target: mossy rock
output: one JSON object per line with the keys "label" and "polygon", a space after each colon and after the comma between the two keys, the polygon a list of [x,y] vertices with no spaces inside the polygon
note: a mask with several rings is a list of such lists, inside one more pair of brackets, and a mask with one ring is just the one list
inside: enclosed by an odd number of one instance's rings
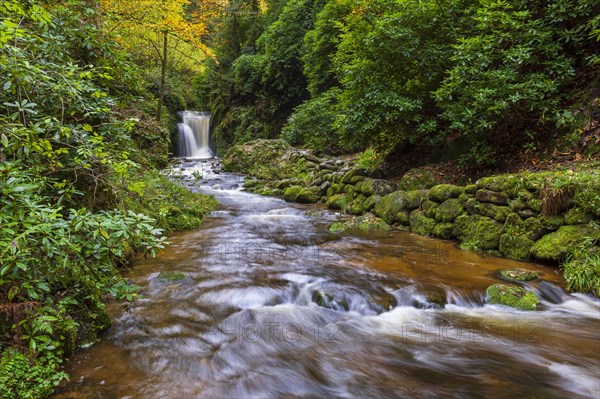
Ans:
{"label": "mossy rock", "polygon": [[362,182],[367,178],[364,176],[355,176],[351,179],[350,184],[355,185],[362,184]]}
{"label": "mossy rock", "polygon": [[464,191],[465,193],[470,195],[474,195],[477,191],[479,189],[476,184],[469,184],[465,186],[465,190]]}
{"label": "mossy rock", "polygon": [[507,227],[511,226],[520,229],[524,229],[525,224],[524,223],[523,219],[516,213],[510,213],[506,218],[505,223],[505,227]]}
{"label": "mossy rock", "polygon": [[436,212],[435,219],[442,222],[453,222],[457,217],[461,215],[464,211],[459,199],[454,198],[450,198],[441,204],[437,207]]}
{"label": "mossy rock", "polygon": [[542,216],[540,219],[541,222],[546,229],[550,231],[554,231],[558,229],[565,224],[565,221],[564,216],[560,215],[556,215],[558,216]]}
{"label": "mossy rock", "polygon": [[308,188],[309,189],[299,186],[293,186],[287,188],[283,194],[284,198],[287,202],[308,203],[315,203],[319,201],[320,197],[320,193],[318,188],[314,187]]}
{"label": "mossy rock", "polygon": [[539,215],[539,212],[533,210],[528,208],[524,209],[522,209],[517,211],[518,214],[524,219],[534,218]]}
{"label": "mossy rock", "polygon": [[507,206],[503,206],[495,205],[491,203],[477,203],[474,208],[476,213],[481,215],[489,217],[501,223],[504,223],[508,215],[512,213],[512,209]]}
{"label": "mossy rock", "polygon": [[596,240],[600,239],[600,228],[596,225],[566,225],[561,227],[556,231],[548,234],[544,236],[538,241],[534,245],[530,250],[530,254],[537,259],[546,260],[560,260],[566,258],[567,255],[581,246],[589,239]]}
{"label": "mossy rock", "polygon": [[439,237],[445,239],[450,239],[455,237],[454,233],[453,231],[454,227],[453,223],[447,222],[440,222],[442,223],[435,224],[437,225],[433,228],[432,233],[434,236]]}
{"label": "mossy rock", "polygon": [[417,190],[408,192],[402,191],[396,191],[382,197],[374,208],[374,213],[388,223],[392,223],[396,221],[396,216],[400,211],[414,209],[419,207],[421,201],[426,195],[427,191],[423,190]]}
{"label": "mossy rock", "polygon": [[587,214],[580,208],[571,208],[564,216],[564,222],[569,225],[584,224],[588,223],[591,219],[591,216]]}
{"label": "mossy rock", "polygon": [[575,206],[580,208],[587,214],[592,215],[595,219],[600,219],[600,181],[598,181],[593,183],[591,182],[582,187],[578,188],[575,193],[574,200]]}
{"label": "mossy rock", "polygon": [[344,232],[349,230],[372,231],[390,231],[390,226],[381,219],[370,213],[366,214],[358,217],[354,217],[349,220],[345,222],[336,222],[331,225],[329,229],[332,232]]}
{"label": "mossy rock", "polygon": [[542,212],[541,211],[542,204],[541,200],[536,198],[533,198],[526,201],[526,203],[528,208],[538,213]]}
{"label": "mossy rock", "polygon": [[186,277],[185,273],[181,272],[174,271],[171,271],[167,272],[163,272],[159,273],[157,279],[161,281],[168,282],[180,281],[186,279]]}
{"label": "mossy rock", "polygon": [[508,196],[506,193],[493,191],[485,189],[481,189],[476,192],[476,198],[479,202],[486,203],[491,203],[499,205],[508,205]]}
{"label": "mossy rock", "polygon": [[520,187],[523,183],[521,177],[517,175],[512,175],[506,174],[504,175],[498,175],[487,177],[482,178],[477,181],[476,184],[479,188],[499,192],[505,192],[512,193]]}
{"label": "mossy rock", "polygon": [[350,184],[352,183],[352,179],[357,176],[367,177],[369,173],[366,169],[356,168],[349,171],[342,177],[341,182],[345,184]]}
{"label": "mossy rock", "polygon": [[405,173],[400,180],[398,184],[399,189],[407,191],[431,188],[440,182],[438,178],[429,170],[421,168],[412,168]]}
{"label": "mossy rock", "polygon": [[262,185],[262,181],[261,181],[257,179],[246,179],[243,183],[243,187],[247,189],[256,187]]}
{"label": "mossy rock", "polygon": [[476,248],[486,250],[491,250],[498,249],[500,238],[504,231],[503,225],[488,217],[477,215],[463,215],[456,218],[454,222],[454,235],[458,237],[465,245]]}
{"label": "mossy rock", "polygon": [[425,212],[426,216],[431,218],[435,218],[438,206],[440,205],[436,202],[428,200],[424,200],[421,205],[421,209]]}
{"label": "mossy rock", "polygon": [[524,282],[534,280],[539,278],[540,274],[539,272],[520,268],[516,268],[514,269],[503,269],[498,271],[498,276],[502,279],[506,281],[513,282]]}
{"label": "mossy rock", "polygon": [[535,242],[525,235],[517,234],[503,234],[500,239],[499,246],[499,250],[502,255],[513,259],[522,260],[528,259],[531,248]]}
{"label": "mossy rock", "polygon": [[362,183],[360,187],[360,191],[366,195],[369,196],[376,194],[383,196],[395,191],[395,185],[390,182],[385,180],[379,179],[366,178]]}
{"label": "mossy rock", "polygon": [[374,209],[374,208],[380,200],[381,199],[381,195],[375,194],[373,194],[365,200],[364,205],[364,210],[366,211],[370,211]]}
{"label": "mossy rock", "polygon": [[347,206],[349,201],[348,197],[344,194],[336,194],[331,197],[327,200],[326,205],[329,209],[344,210]]}
{"label": "mossy rock", "polygon": [[396,219],[398,223],[404,226],[409,226],[410,224],[410,211],[407,210],[399,212],[396,216]]}
{"label": "mossy rock", "polygon": [[271,180],[276,179],[283,179],[289,177],[293,174],[293,167],[290,161],[291,146],[285,141],[280,139],[272,140],[266,140],[262,139],[234,146],[229,149],[222,160],[222,167],[224,171],[236,173],[243,173],[249,176],[253,176],[258,178]]}
{"label": "mossy rock", "polygon": [[464,191],[464,187],[457,186],[449,184],[442,184],[434,186],[430,189],[428,195],[428,199],[436,202],[441,203],[450,198],[458,198]]}
{"label": "mossy rock", "polygon": [[364,195],[360,194],[359,196],[348,204],[347,212],[354,215],[361,215],[365,212],[364,208],[364,204],[366,199]]}
{"label": "mossy rock", "polygon": [[532,292],[528,291],[521,287],[512,285],[502,284],[495,284],[487,288],[486,293],[489,304],[497,304],[512,307],[521,310],[537,310],[539,306],[540,302],[536,295]]}
{"label": "mossy rock", "polygon": [[437,223],[435,219],[428,218],[423,211],[418,210],[414,210],[410,213],[409,218],[410,226],[412,231],[417,234],[426,236],[431,235]]}

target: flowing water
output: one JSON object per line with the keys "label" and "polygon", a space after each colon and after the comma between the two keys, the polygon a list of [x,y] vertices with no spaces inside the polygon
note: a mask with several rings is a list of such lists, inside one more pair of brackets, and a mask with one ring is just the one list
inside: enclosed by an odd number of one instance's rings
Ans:
{"label": "flowing water", "polygon": [[[350,235],[328,232],[327,226],[338,217],[317,205],[303,206],[239,191],[238,182],[225,177],[205,183],[203,191],[216,195],[222,207],[207,217],[201,229],[179,233],[169,238],[173,244],[156,258],[137,263],[127,277],[142,288],[143,298],[114,313],[114,325],[102,342],[76,355],[67,368],[73,379],[55,398],[263,398],[267,397],[544,398],[600,398],[600,301],[589,297],[564,293],[558,269],[459,250],[455,243],[421,237],[404,231]],[[484,292],[488,285],[498,282],[497,269],[519,267],[542,272],[542,281],[528,284],[543,300],[543,310],[525,312],[485,303]],[[186,277],[178,281],[161,281],[159,272],[182,271]]]}
{"label": "flowing water", "polygon": [[182,123],[177,124],[178,136],[178,156],[188,158],[204,159],[213,157],[214,153],[210,146],[210,114],[202,112],[190,111],[183,111],[179,113],[182,118]]}

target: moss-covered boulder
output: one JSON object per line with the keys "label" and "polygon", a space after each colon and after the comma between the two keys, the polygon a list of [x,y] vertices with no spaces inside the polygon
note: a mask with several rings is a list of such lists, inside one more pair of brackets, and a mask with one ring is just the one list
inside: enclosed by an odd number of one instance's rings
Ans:
{"label": "moss-covered boulder", "polygon": [[347,206],[349,202],[349,198],[344,194],[337,194],[332,196],[327,200],[326,205],[329,209],[344,210]]}
{"label": "moss-covered boulder", "polygon": [[489,217],[501,223],[504,223],[508,215],[512,213],[512,209],[507,206],[503,206],[495,205],[491,203],[477,203],[474,207],[475,212],[480,215]]}
{"label": "moss-covered boulder", "polygon": [[383,196],[389,194],[395,190],[395,185],[387,180],[367,178],[361,183],[360,190],[364,195],[370,196],[376,194]]}
{"label": "moss-covered boulder", "polygon": [[445,201],[437,207],[436,212],[435,219],[442,222],[453,222],[457,217],[461,215],[464,211],[459,199],[454,198],[450,198]]}
{"label": "moss-covered boulder", "polygon": [[410,224],[410,214],[411,212],[407,210],[406,210],[399,212],[396,216],[396,221],[400,224],[404,226],[409,226]]}
{"label": "moss-covered boulder", "polygon": [[381,219],[370,213],[366,214],[358,217],[354,217],[347,221],[343,222],[335,222],[330,226],[329,230],[333,232],[344,232],[348,230],[373,231],[390,231],[390,226]]}
{"label": "moss-covered boulder", "polygon": [[581,208],[571,208],[564,216],[564,222],[569,225],[584,224],[588,223],[591,219],[590,215],[586,214]]}
{"label": "moss-covered boulder", "polygon": [[365,169],[359,168],[354,168],[356,169],[352,169],[345,174],[341,179],[341,183],[347,184],[351,184],[352,183],[352,179],[357,176],[360,176],[364,178],[368,176],[369,172]]}
{"label": "moss-covered boulder", "polygon": [[476,192],[476,199],[480,202],[487,203],[491,203],[499,205],[508,205],[508,196],[506,193],[493,191],[484,189],[481,189]]}
{"label": "moss-covered boulder", "polygon": [[479,188],[493,191],[498,192],[506,192],[511,193],[519,187],[523,185],[522,182],[522,178],[518,175],[503,174],[505,175],[498,175],[487,177],[482,178],[477,181],[476,184]]}
{"label": "moss-covered boulder", "polygon": [[367,211],[371,211],[377,204],[380,200],[381,199],[381,195],[375,194],[373,194],[365,200],[364,205],[364,210]]}
{"label": "moss-covered boulder", "polygon": [[440,183],[440,179],[435,176],[432,171],[422,168],[412,168],[405,173],[397,184],[399,189],[407,191],[423,189],[427,189],[439,183]]}
{"label": "moss-covered boulder", "polygon": [[424,200],[421,204],[421,208],[425,213],[427,217],[434,218],[436,217],[437,207],[438,209],[439,205],[437,202],[428,200]]}
{"label": "moss-covered boulder", "polygon": [[157,279],[161,281],[170,282],[185,280],[186,279],[186,275],[182,272],[174,271],[170,271],[168,272],[163,272],[159,273]]}
{"label": "moss-covered boulder", "polygon": [[320,193],[318,187],[314,187],[306,188],[299,186],[293,186],[288,188],[284,192],[284,198],[287,202],[310,203],[315,203],[319,201],[320,197]]}
{"label": "moss-covered boulder", "polygon": [[512,234],[503,234],[500,239],[499,246],[499,250],[502,255],[513,259],[522,260],[528,259],[531,248],[535,242],[526,235],[518,234],[514,233]]}
{"label": "moss-covered boulder", "polygon": [[540,302],[536,295],[532,292],[528,291],[521,287],[512,285],[502,284],[495,284],[487,288],[486,293],[489,304],[497,304],[512,307],[521,310],[534,310],[538,309]]}
{"label": "moss-covered boulder", "polygon": [[529,253],[537,259],[546,260],[559,260],[564,259],[567,255],[581,246],[589,239],[594,240],[600,239],[600,228],[596,225],[567,225],[560,227],[557,231],[547,234],[534,244]]}
{"label": "moss-covered boulder", "polygon": [[506,281],[513,282],[524,282],[534,280],[539,278],[540,274],[539,272],[525,269],[521,268],[517,268],[513,269],[503,269],[498,271],[497,273],[500,278]]}
{"label": "moss-covered boulder", "polygon": [[362,215],[364,212],[365,214],[364,205],[366,198],[363,194],[359,194],[355,199],[350,202],[347,209],[346,210],[349,214],[356,215]]}
{"label": "moss-covered boulder", "polygon": [[418,208],[422,199],[426,196],[427,191],[423,190],[417,190],[408,192],[402,191],[396,191],[382,197],[374,208],[374,213],[388,223],[392,223],[396,221],[396,215],[403,210],[409,210]]}
{"label": "moss-covered boulder", "polygon": [[458,198],[464,191],[464,187],[457,186],[449,184],[441,184],[435,186],[430,189],[428,195],[428,199],[440,203],[450,198]]}
{"label": "moss-covered boulder", "polygon": [[462,243],[470,247],[486,250],[498,249],[501,235],[504,231],[503,225],[488,217],[477,215],[463,215],[456,218],[454,222],[454,228],[453,233],[460,239]]}
{"label": "moss-covered boulder", "polygon": [[450,239],[455,237],[453,230],[454,230],[454,226],[453,223],[447,222],[442,222],[437,224],[436,224],[432,231],[432,234],[437,237],[445,239]]}
{"label": "moss-covered boulder", "polygon": [[470,195],[474,195],[477,191],[479,189],[476,184],[469,184],[465,186],[465,190],[464,191],[465,193]]}
{"label": "moss-covered boulder", "polygon": [[234,146],[229,149],[222,160],[222,167],[224,171],[236,173],[241,173],[263,179],[271,180],[291,177],[294,168],[290,156],[293,148],[285,141],[280,139],[274,140],[265,140],[261,139]]}
{"label": "moss-covered boulder", "polygon": [[414,210],[410,213],[409,218],[410,226],[412,231],[417,234],[426,236],[431,235],[437,223],[435,219],[428,218],[423,211],[418,210]]}

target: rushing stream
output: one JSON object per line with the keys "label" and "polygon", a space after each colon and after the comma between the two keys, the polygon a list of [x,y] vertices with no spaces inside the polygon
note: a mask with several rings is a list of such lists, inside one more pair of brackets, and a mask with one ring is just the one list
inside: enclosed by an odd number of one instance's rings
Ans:
{"label": "rushing stream", "polygon": [[[557,268],[503,259],[458,249],[455,243],[421,237],[404,231],[353,235],[328,232],[328,225],[339,217],[316,205],[299,205],[243,192],[230,176],[222,175],[223,180],[204,182],[202,191],[216,195],[222,207],[207,217],[201,229],[171,235],[172,245],[156,258],[140,261],[126,277],[140,286],[143,297],[124,309],[115,310],[114,325],[102,342],[76,355],[67,368],[73,379],[55,398],[254,398],[277,397],[554,398],[600,397],[600,301],[583,295],[565,294]],[[483,303],[485,287],[500,281],[496,276],[497,269],[514,267],[541,271],[543,280],[529,285],[543,300],[543,310],[526,312]],[[162,281],[159,272],[184,272],[183,280]]]}

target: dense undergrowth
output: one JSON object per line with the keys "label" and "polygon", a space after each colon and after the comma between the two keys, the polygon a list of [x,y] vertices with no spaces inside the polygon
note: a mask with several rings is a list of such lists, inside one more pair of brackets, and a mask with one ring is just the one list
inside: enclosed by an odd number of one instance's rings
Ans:
{"label": "dense undergrowth", "polygon": [[193,194],[152,169],[166,164],[169,141],[168,132],[150,118],[146,104],[154,102],[130,57],[103,31],[101,19],[94,4],[80,1],[55,2],[5,0],[0,2],[0,105],[0,262],[0,397],[5,398],[38,398],[47,396],[66,375],[59,367],[62,361],[80,346],[92,344],[110,324],[104,307],[105,301],[134,299],[136,288],[122,277],[119,269],[141,256],[152,256],[166,244],[165,231],[198,226],[204,215],[214,204],[214,199]]}
{"label": "dense undergrowth", "polygon": [[554,146],[576,146],[586,140],[586,132],[594,127],[599,114],[598,81],[600,22],[598,1],[553,0],[546,2],[487,0],[416,1],[396,0],[272,0],[261,10],[258,1],[227,1],[228,9],[216,23],[216,33],[210,37],[219,61],[207,60],[205,72],[195,82],[206,107],[212,111],[216,138],[221,148],[259,138],[284,138],[292,144],[332,153],[360,151],[372,146],[379,157],[391,154],[399,158],[410,151],[418,151],[421,161],[434,157],[458,160],[462,166],[490,167],[508,153],[553,151]]}

